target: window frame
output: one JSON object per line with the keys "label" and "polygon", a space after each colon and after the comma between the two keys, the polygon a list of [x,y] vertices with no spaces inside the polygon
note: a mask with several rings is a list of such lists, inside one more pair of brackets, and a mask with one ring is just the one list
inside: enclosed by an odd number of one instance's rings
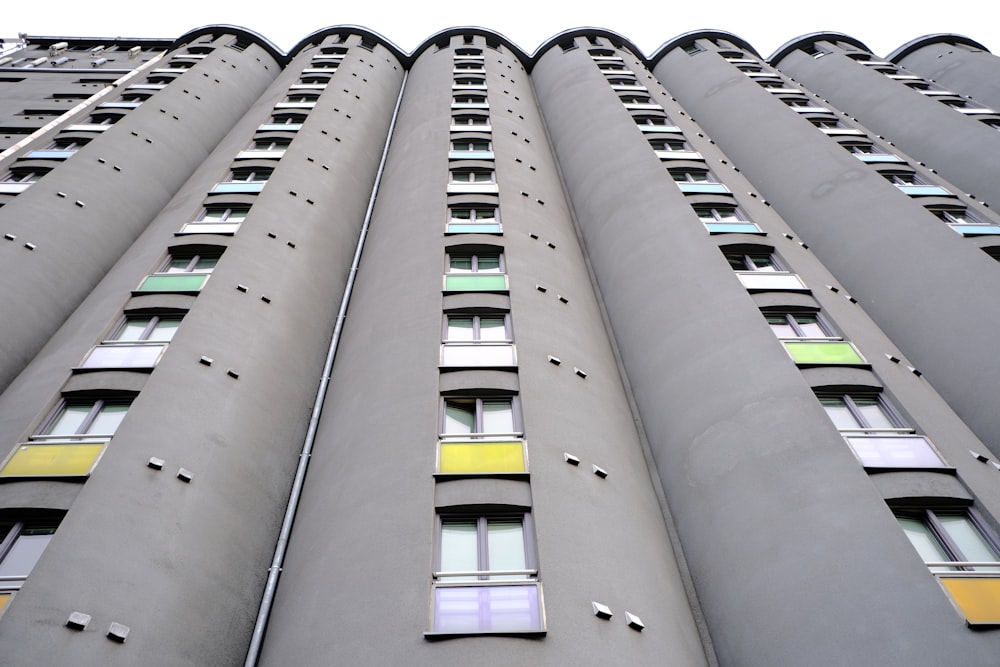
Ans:
{"label": "window frame", "polygon": [[[63,397],[41,423],[35,433],[30,436],[30,440],[34,442],[57,441],[105,441],[110,439],[120,426],[133,402],[134,397],[109,397],[87,398]],[[50,432],[66,412],[69,407],[90,405],[87,413],[74,433],[54,434]],[[89,433],[90,429],[98,419],[105,408],[119,406],[127,406],[124,414],[115,426],[115,430],[110,433]]]}
{"label": "window frame", "polygon": [[[816,395],[822,406],[826,408],[822,401],[839,399],[857,425],[855,426],[838,427],[836,420],[830,417],[832,423],[843,434],[854,434],[858,435],[888,433],[911,434],[915,432],[913,428],[893,404],[885,397],[883,392],[879,391],[832,392],[827,391],[817,391]],[[872,405],[876,406],[882,414],[893,426],[885,427],[873,426],[858,404],[858,400],[875,401]]]}
{"label": "window frame", "polygon": [[[11,596],[22,587],[47,548],[51,538],[57,531],[62,519],[62,514],[57,516],[17,517],[12,518],[0,517],[0,527],[10,524],[5,533],[0,538],[0,567],[8,559],[22,537],[28,537],[32,535],[25,535],[25,531],[51,528],[51,532],[42,534],[49,537],[42,549],[38,550],[37,554],[29,553],[29,557],[34,556],[33,561],[24,576],[12,575],[4,576],[0,583],[0,601],[5,596]],[[0,615],[9,603],[9,597],[6,603],[0,602]]]}
{"label": "window frame", "polygon": [[[893,508],[893,513],[897,520],[908,519],[920,521],[927,530],[926,534],[935,539],[939,548],[949,557],[947,560],[933,561],[924,560],[931,572],[954,574],[961,572],[989,572],[1000,573],[1000,543],[974,512],[967,508],[948,508],[931,506],[918,508]],[[985,546],[994,552],[996,558],[992,561],[971,561],[965,555],[960,544],[940,520],[940,516],[962,516],[969,526],[982,541]],[[994,563],[997,565],[954,565],[959,563]],[[914,549],[920,553],[914,543]]]}
{"label": "window frame", "polygon": [[[441,415],[439,439],[443,442],[458,440],[477,440],[501,438],[524,438],[524,433],[522,416],[517,395],[513,394],[475,396],[457,395],[441,395]],[[485,403],[505,401],[509,404],[513,430],[499,432],[483,431],[485,416]],[[455,405],[473,405],[473,419],[472,430],[468,432],[447,432],[449,402]]]}

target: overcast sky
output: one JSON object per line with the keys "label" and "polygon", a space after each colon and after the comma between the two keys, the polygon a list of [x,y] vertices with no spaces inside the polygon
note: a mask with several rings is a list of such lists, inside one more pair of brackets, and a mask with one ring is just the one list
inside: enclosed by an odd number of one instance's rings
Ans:
{"label": "overcast sky", "polygon": [[995,22],[984,20],[983,11],[988,4],[980,0],[909,0],[905,2],[846,0],[793,1],[789,0],[719,0],[712,2],[625,2],[586,0],[556,4],[537,0],[363,0],[351,3],[275,2],[169,0],[146,5],[140,0],[38,3],[6,2],[0,14],[0,37],[12,37],[21,32],[39,36],[176,37],[198,26],[221,23],[233,24],[256,31],[285,51],[314,31],[333,25],[354,24],[373,30],[409,52],[438,30],[461,25],[484,26],[499,32],[530,53],[558,31],[584,26],[602,27],[626,36],[648,56],[664,42],[687,31],[710,28],[731,32],[747,40],[766,58],[789,40],[815,31],[845,32],[861,41],[881,57],[912,39],[932,33],[959,33],[976,40],[996,54],[1000,48]]}

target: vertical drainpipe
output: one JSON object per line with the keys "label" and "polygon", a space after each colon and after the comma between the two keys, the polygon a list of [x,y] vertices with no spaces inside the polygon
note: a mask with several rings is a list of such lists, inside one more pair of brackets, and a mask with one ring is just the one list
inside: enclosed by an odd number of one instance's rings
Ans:
{"label": "vertical drainpipe", "polygon": [[374,206],[407,80],[408,72],[404,70],[401,86],[396,102],[358,241],[328,350],[320,383],[316,395],[287,506],[283,519],[250,643],[244,667],[256,667],[272,606],[290,535],[301,496],[305,477],[312,451],[324,401],[331,378],[332,369],[362,252],[369,227]]}

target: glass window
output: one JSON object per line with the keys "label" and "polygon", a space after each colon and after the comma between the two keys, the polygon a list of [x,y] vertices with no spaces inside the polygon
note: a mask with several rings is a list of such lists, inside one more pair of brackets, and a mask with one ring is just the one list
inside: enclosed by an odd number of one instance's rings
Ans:
{"label": "glass window", "polygon": [[507,325],[506,316],[502,314],[492,315],[467,315],[449,314],[446,319],[445,342],[470,342],[475,341],[506,342],[510,341]]}
{"label": "glass window", "polygon": [[[529,579],[529,558],[525,536],[524,517],[441,517],[440,549],[438,577],[447,577],[448,581],[506,580]],[[515,571],[517,574],[489,574],[493,571]]]}
{"label": "glass window", "polygon": [[831,332],[815,313],[784,313],[782,314],[767,314],[766,318],[772,330],[778,338],[832,338]]}
{"label": "glass window", "polygon": [[0,520],[0,590],[15,590],[19,589],[38,561],[55,532],[59,522],[58,517],[48,519],[18,520]]}
{"label": "glass window", "polygon": [[909,431],[902,420],[880,394],[844,394],[842,395],[818,395],[820,402],[837,428],[843,430],[859,430],[863,431],[884,429]]}
{"label": "glass window", "polygon": [[244,221],[250,209],[250,205],[238,205],[228,207],[214,206],[206,208],[198,220],[200,222],[212,223],[225,222],[234,223]]}
{"label": "glass window", "polygon": [[444,401],[442,433],[446,435],[459,435],[482,434],[505,435],[519,434],[513,397],[497,398],[481,398],[447,397]]}
{"label": "glass window", "polygon": [[460,254],[448,254],[448,273],[468,272],[491,273],[504,273],[502,254],[498,253]]}
{"label": "glass window", "polygon": [[128,315],[125,320],[112,334],[108,339],[109,341],[124,342],[137,342],[141,341],[158,342],[169,342],[179,327],[184,315],[178,314],[176,315]]}
{"label": "glass window", "polygon": [[771,272],[781,272],[785,270],[773,254],[763,253],[746,254],[740,253],[724,253],[733,270],[740,271]]}
{"label": "glass window", "polygon": [[43,436],[108,436],[113,435],[124,418],[131,403],[131,399],[110,399],[80,400],[70,399],[63,402],[46,422],[38,435]]}
{"label": "glass window", "polygon": [[896,518],[904,532],[926,563],[952,562],[961,563],[999,563],[995,566],[931,565],[931,571],[942,572],[959,570],[1000,571],[1000,552],[975,519],[966,511],[955,511],[922,509],[914,511],[896,511]]}
{"label": "glass window", "polygon": [[484,169],[456,169],[450,171],[450,182],[455,183],[492,183],[496,174],[492,170]]}

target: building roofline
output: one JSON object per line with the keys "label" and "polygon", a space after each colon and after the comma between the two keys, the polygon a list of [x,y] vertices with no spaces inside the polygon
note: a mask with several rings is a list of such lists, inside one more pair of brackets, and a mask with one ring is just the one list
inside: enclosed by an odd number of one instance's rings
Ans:
{"label": "building roofline", "polygon": [[409,68],[409,56],[397,45],[381,34],[365,27],[353,24],[338,24],[317,30],[308,35],[293,46],[288,53],[287,59],[291,60],[310,44],[333,34],[355,34],[374,39],[378,43],[390,50],[399,62]]}
{"label": "building roofline", "polygon": [[651,69],[669,52],[688,43],[701,38],[709,39],[720,38],[725,39],[750,52],[756,57],[760,58],[759,54],[751,44],[737,35],[726,31],[710,29],[700,29],[681,34],[665,42],[653,52],[652,56],[648,60],[648,67]]}
{"label": "building roofline", "polygon": [[787,42],[776,50],[767,60],[770,65],[776,67],[781,60],[792,52],[801,48],[802,46],[811,45],[818,41],[838,41],[845,42],[862,49],[870,53],[874,53],[863,42],[847,34],[836,32],[815,32],[802,35]]}
{"label": "building roofline", "polygon": [[910,41],[902,45],[890,53],[885,59],[896,64],[901,60],[915,51],[934,43],[963,44],[990,53],[989,49],[972,39],[955,33],[936,33],[923,36]]}
{"label": "building roofline", "polygon": [[192,41],[201,36],[221,32],[232,33],[249,39],[263,48],[283,67],[289,59],[275,44],[260,34],[249,29],[229,24],[210,24],[186,32],[171,43],[172,48],[177,48]]}
{"label": "building roofline", "polygon": [[[130,37],[102,37],[80,36],[43,36],[25,35],[23,38],[26,44],[30,44],[38,46],[47,46],[63,41],[99,45],[103,44],[126,45],[132,46],[139,45],[148,48],[158,48],[169,49],[174,44],[174,40],[166,38]],[[17,39],[13,39],[8,43],[15,43]]]}
{"label": "building roofline", "polygon": [[487,28],[476,26],[461,26],[442,30],[432,35],[421,43],[410,55],[406,61],[407,69],[425,51],[438,41],[458,35],[471,34],[494,37],[503,45],[507,47],[519,60],[526,70],[530,70],[533,62],[523,49],[503,34]]}
{"label": "building roofline", "polygon": [[613,42],[627,48],[634,56],[645,64],[648,60],[642,51],[629,39],[614,31],[597,27],[589,26],[566,30],[556,34],[543,42],[530,57],[532,66],[549,50],[564,40],[579,37],[595,36],[608,38]]}

